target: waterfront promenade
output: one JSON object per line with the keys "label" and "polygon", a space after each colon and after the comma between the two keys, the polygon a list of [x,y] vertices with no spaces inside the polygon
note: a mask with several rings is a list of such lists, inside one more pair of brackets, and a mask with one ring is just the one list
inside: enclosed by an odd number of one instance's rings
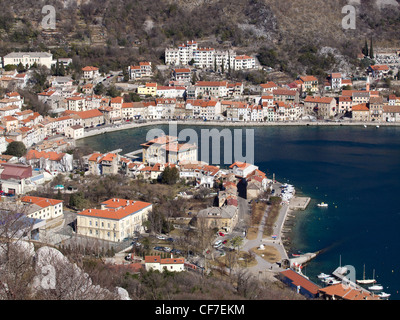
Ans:
{"label": "waterfront promenade", "polygon": [[386,122],[363,122],[343,121],[339,122],[333,121],[325,122],[327,121],[309,121],[265,122],[237,121],[239,122],[223,121],[212,121],[190,120],[153,120],[140,123],[138,122],[129,122],[113,125],[105,125],[98,127],[86,129],[83,137],[77,138],[77,140],[110,132],[144,127],[149,126],[168,125],[172,123],[179,125],[195,126],[236,127],[252,127],[275,126],[365,126],[369,127],[384,126],[400,126],[400,123]]}
{"label": "waterfront promenade", "polygon": [[268,213],[267,209],[258,228],[257,238],[250,240],[246,238],[242,247],[242,251],[254,250],[254,248],[258,248],[262,245],[266,248],[268,247],[278,253],[280,257],[279,261],[275,262],[269,262],[261,256],[255,253],[255,257],[257,264],[248,268],[253,274],[259,276],[261,275],[273,280],[275,275],[276,274],[284,270],[278,262],[280,262],[286,259],[290,259],[283,243],[282,232],[287,216],[297,210],[304,210],[310,201],[310,198],[300,197],[294,196],[289,203],[284,203],[281,207],[273,229],[273,233],[274,237],[268,237],[264,236],[264,228]]}

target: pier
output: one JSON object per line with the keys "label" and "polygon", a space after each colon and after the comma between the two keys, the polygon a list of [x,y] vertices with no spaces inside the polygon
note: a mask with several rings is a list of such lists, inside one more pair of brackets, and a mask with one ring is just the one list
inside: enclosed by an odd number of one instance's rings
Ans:
{"label": "pier", "polygon": [[305,210],[311,200],[311,198],[309,197],[300,197],[296,196],[291,199],[289,209],[294,210]]}
{"label": "pier", "polygon": [[332,275],[341,281],[343,285],[345,285],[356,290],[362,291],[362,292],[373,295],[370,291],[361,286],[354,282],[349,280],[346,276],[348,270],[344,267],[340,267],[339,265],[339,267],[335,269],[332,273]]}

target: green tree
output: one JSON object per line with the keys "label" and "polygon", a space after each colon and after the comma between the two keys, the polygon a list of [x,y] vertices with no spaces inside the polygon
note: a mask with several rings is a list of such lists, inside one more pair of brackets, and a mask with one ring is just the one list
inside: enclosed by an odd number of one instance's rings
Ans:
{"label": "green tree", "polygon": [[176,167],[170,168],[169,166],[165,168],[162,175],[161,182],[165,184],[172,185],[174,184],[178,181],[179,177],[179,172],[177,168]]}
{"label": "green tree", "polygon": [[115,86],[113,85],[111,86],[110,86],[106,92],[107,95],[113,98],[120,96],[121,92],[117,90]]}
{"label": "green tree", "polygon": [[367,40],[365,40],[365,44],[363,50],[362,48],[362,52],[365,56],[369,56],[369,52]]}
{"label": "green tree", "polygon": [[374,57],[374,52],[372,39],[371,37],[370,44],[369,56],[372,60]]}
{"label": "green tree", "polygon": [[71,194],[69,201],[69,206],[74,208],[81,209],[83,208],[86,201],[83,192],[76,192],[78,193]]}
{"label": "green tree", "polygon": [[94,88],[94,93],[97,95],[101,95],[105,94],[106,90],[105,86],[101,83],[98,83]]}
{"label": "green tree", "polygon": [[19,141],[14,141],[10,143],[9,143],[6,150],[4,154],[9,155],[15,156],[19,158],[25,155],[27,151],[26,147],[23,142]]}

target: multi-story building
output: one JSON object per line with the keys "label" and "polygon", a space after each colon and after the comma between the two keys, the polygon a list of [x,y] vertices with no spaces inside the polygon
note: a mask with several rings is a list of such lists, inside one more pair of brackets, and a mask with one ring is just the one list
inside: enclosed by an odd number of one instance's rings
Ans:
{"label": "multi-story building", "polygon": [[177,164],[182,161],[193,161],[197,160],[197,146],[192,144],[184,143],[179,143],[177,137],[167,136],[162,136],[146,142],[146,143],[141,144],[142,148],[142,162],[148,165],[153,165],[158,163],[163,164],[168,163],[173,164]]}
{"label": "multi-story building", "polygon": [[87,66],[83,68],[82,67],[83,75],[83,79],[91,80],[99,76],[100,75],[99,70],[99,68],[91,66]]}
{"label": "multi-story building", "polygon": [[319,97],[307,96],[305,100],[304,101],[304,113],[307,114],[316,114],[320,117],[325,118],[329,118],[335,115],[336,111],[336,99],[332,97]]}
{"label": "multi-story building", "polygon": [[3,66],[10,65],[18,65],[21,63],[24,67],[28,66],[28,68],[35,64],[45,66],[50,69],[52,65],[57,62],[53,60],[53,56],[51,53],[43,52],[13,52],[3,57]]}
{"label": "multi-story building", "polygon": [[302,81],[302,90],[304,91],[317,92],[318,90],[318,80],[316,77],[312,76],[302,76],[298,79]]}
{"label": "multi-story building", "polygon": [[101,209],[87,209],[77,214],[77,234],[115,242],[119,242],[128,237],[133,236],[136,231],[140,233],[144,231],[143,223],[147,220],[148,214],[152,209],[152,204],[150,203],[139,201],[113,198],[101,203]]}
{"label": "multi-story building", "polygon": [[255,68],[255,58],[244,55],[238,55],[233,51],[230,50],[224,51],[209,47],[199,47],[196,41],[187,41],[186,44],[179,45],[178,48],[166,48],[165,53],[165,63],[168,65],[187,65],[192,64],[196,67],[201,68],[207,68],[221,70],[223,67],[226,71],[230,68],[234,70],[252,69]]}
{"label": "multi-story building", "polygon": [[151,62],[139,62],[139,65],[137,66],[130,65],[128,68],[129,79],[132,80],[140,79],[144,77],[150,77],[153,75]]}
{"label": "multi-story building", "polygon": [[228,82],[226,81],[199,81],[195,84],[196,90],[196,96],[200,96],[205,97],[205,96],[218,97],[227,97],[228,95]]}
{"label": "multi-story building", "polygon": [[354,105],[352,108],[352,119],[356,121],[362,121],[362,122],[366,121],[370,121],[370,112],[369,107],[367,103],[363,103],[363,104]]}
{"label": "multi-story building", "polygon": [[39,197],[29,196],[25,196],[20,199],[21,203],[27,205],[28,209],[27,216],[31,218],[44,220],[48,220],[57,218],[63,215],[63,200],[59,200],[55,199]]}

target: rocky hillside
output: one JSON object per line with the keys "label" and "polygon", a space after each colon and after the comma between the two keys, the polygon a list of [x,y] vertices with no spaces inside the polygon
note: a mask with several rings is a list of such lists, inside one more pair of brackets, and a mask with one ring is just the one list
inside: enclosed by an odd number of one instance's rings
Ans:
{"label": "rocky hillside", "polygon": [[[399,0],[343,0],[335,1],[313,0],[162,0],[155,1],[134,0],[0,0],[3,10],[0,14],[0,38],[2,55],[14,49],[47,49],[61,46],[71,56],[78,54],[82,60],[86,57],[100,59],[118,54],[115,65],[125,64],[128,60],[132,63],[144,58],[162,62],[165,45],[173,45],[191,38],[216,47],[232,47],[238,51],[250,54],[263,52],[268,56],[266,62],[285,70],[295,70],[299,72],[319,72],[312,69],[316,65],[320,68],[334,68],[337,61],[331,57],[344,56],[351,60],[359,53],[366,39],[373,39],[375,48],[380,46],[399,47],[398,29],[400,24]],[[42,7],[50,4],[56,8],[56,30],[43,30],[41,24],[43,18]],[[342,8],[349,3],[356,8],[356,29],[344,30],[341,25],[343,17]],[[326,52],[335,52],[327,56]],[[82,51],[85,46],[90,48]]]}

